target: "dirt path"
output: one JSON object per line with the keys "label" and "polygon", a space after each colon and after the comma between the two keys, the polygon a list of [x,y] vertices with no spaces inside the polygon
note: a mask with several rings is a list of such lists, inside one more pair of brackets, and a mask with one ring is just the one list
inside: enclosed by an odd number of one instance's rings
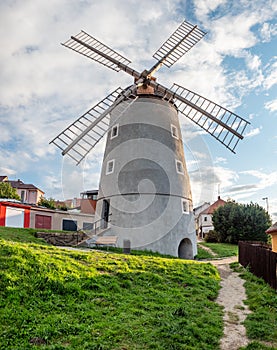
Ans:
{"label": "dirt path", "polygon": [[245,346],[249,343],[243,323],[246,317],[250,312],[247,306],[242,301],[247,299],[244,286],[243,287],[244,281],[240,278],[238,273],[232,271],[229,265],[232,262],[237,261],[237,257],[231,257],[231,258],[209,261],[217,267],[221,277],[221,288],[216,302],[224,307],[224,335],[221,340],[220,345],[220,350],[236,350],[243,346]]}

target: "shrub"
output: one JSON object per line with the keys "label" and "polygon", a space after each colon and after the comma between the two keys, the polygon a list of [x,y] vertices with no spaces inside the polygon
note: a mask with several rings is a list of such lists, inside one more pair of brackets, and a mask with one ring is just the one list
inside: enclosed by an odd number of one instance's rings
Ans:
{"label": "shrub", "polygon": [[240,204],[233,202],[227,202],[225,205],[220,207],[213,212],[213,223],[215,231],[218,233],[219,242],[236,244],[239,240],[246,241],[260,241],[267,242],[268,237],[265,231],[271,226],[271,221],[268,213],[262,207],[257,204],[252,203],[248,204]]}
{"label": "shrub", "polygon": [[219,241],[218,233],[214,230],[210,230],[205,236],[205,242],[216,243],[220,242]]}

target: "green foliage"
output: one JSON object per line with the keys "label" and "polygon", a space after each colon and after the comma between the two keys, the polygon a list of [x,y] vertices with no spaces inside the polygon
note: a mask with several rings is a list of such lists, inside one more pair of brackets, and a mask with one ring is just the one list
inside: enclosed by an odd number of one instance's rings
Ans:
{"label": "green foliage", "polygon": [[52,197],[48,198],[48,199],[42,196],[41,196],[39,201],[38,204],[38,205],[51,209],[56,209],[55,199],[51,198]]}
{"label": "green foliage", "polygon": [[241,240],[244,241],[260,241],[267,242],[267,235],[265,232],[271,225],[271,221],[268,213],[262,207],[257,204],[252,203],[248,204],[240,204],[233,202],[228,202],[223,206],[219,207],[213,214],[213,223],[215,231],[218,232],[219,242],[236,243]]}
{"label": "green foliage", "polygon": [[244,349],[258,349],[277,349],[277,292],[264,282],[264,280],[255,276],[247,270],[235,263],[236,264],[232,264],[233,269],[241,273],[241,277],[246,280],[244,286],[246,290],[247,298],[245,302],[249,307],[252,313],[248,315],[244,323],[249,338],[258,341],[271,342],[272,346],[266,347],[256,342]]}
{"label": "green foliage", "polygon": [[0,198],[6,198],[19,200],[21,199],[19,195],[17,194],[16,189],[13,188],[10,184],[11,183],[5,182],[0,182]]}
{"label": "green foliage", "polygon": [[218,233],[214,230],[210,230],[207,234],[206,232],[205,238],[205,242],[217,243],[219,240]]}
{"label": "green foliage", "polygon": [[272,346],[268,346],[264,344],[254,341],[255,342],[252,342],[245,347],[241,347],[240,350],[276,350],[277,348]]}
{"label": "green foliage", "polygon": [[93,251],[88,253],[77,251],[64,250],[53,247],[30,244],[19,244],[0,240],[0,349],[65,349],[69,350],[86,349],[110,350],[115,349],[137,350],[142,349],[201,349],[210,350],[219,349],[219,340],[223,332],[222,309],[214,301],[217,296],[219,287],[219,274],[213,265],[181,260],[147,256],[134,256]]}

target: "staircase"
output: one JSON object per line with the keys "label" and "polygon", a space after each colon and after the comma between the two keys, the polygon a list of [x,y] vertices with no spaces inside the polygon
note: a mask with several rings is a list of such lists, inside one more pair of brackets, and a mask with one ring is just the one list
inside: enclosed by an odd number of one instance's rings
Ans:
{"label": "staircase", "polygon": [[[117,236],[110,236],[107,233],[110,231],[109,222],[110,224],[110,218],[111,214],[110,214],[108,219],[109,220],[105,222],[102,218],[94,222],[94,227],[90,232],[86,232],[89,237],[83,240],[74,246],[83,247],[92,247],[96,245],[114,245],[115,247],[116,241],[116,240],[111,237],[116,237]],[[100,238],[105,236],[105,237],[109,236],[111,239],[112,240],[107,240],[103,239],[103,243],[101,243],[101,239]]]}

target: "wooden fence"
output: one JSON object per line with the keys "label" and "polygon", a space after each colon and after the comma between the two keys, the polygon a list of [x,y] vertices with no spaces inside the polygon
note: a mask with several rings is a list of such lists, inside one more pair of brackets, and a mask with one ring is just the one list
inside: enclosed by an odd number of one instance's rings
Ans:
{"label": "wooden fence", "polygon": [[249,268],[249,271],[258,277],[263,278],[272,288],[277,289],[276,267],[277,259],[277,253],[271,251],[268,245],[264,244],[261,242],[245,242],[239,241],[239,263],[243,266]]}

